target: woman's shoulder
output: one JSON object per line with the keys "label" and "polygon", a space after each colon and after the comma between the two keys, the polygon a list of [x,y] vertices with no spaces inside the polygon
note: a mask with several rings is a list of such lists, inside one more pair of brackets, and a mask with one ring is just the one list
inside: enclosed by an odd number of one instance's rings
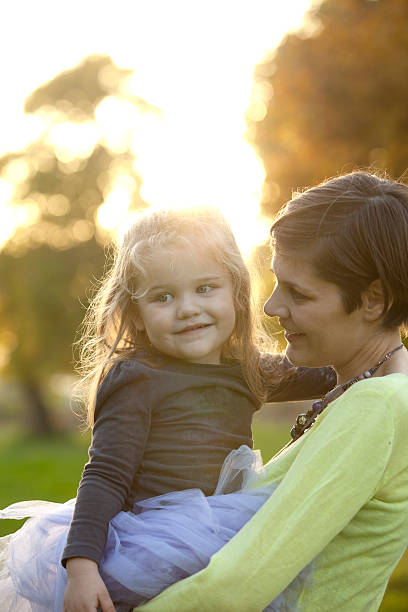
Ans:
{"label": "woman's shoulder", "polygon": [[401,373],[395,373],[384,376],[367,378],[351,386],[346,393],[351,397],[363,394],[366,395],[376,396],[384,401],[394,400],[400,397],[408,404],[408,398],[407,394],[408,388],[408,376]]}
{"label": "woman's shoulder", "polygon": [[375,377],[368,381],[372,384],[366,386],[382,398],[384,403],[389,411],[398,421],[399,427],[404,423],[408,429],[408,376],[401,373],[396,373],[381,377]]}
{"label": "woman's shoulder", "polygon": [[335,400],[318,416],[315,426],[311,427],[309,445],[306,438],[304,446],[316,452],[316,444],[324,448],[328,445],[335,456],[345,456],[344,453],[365,453],[366,457],[380,456],[385,457],[387,462],[391,452],[394,456],[399,457],[406,453],[406,439],[408,435],[408,377],[401,374],[393,374],[383,377],[374,377],[357,382]]}
{"label": "woman's shoulder", "polygon": [[381,377],[374,377],[363,380],[353,385],[333,404],[338,403],[340,410],[345,411],[349,408],[350,413],[365,414],[371,421],[376,420],[396,418],[405,420],[408,426],[408,375],[397,373]]}
{"label": "woman's shoulder", "polygon": [[408,437],[408,376],[400,373],[395,373],[380,377],[373,377],[362,381],[350,388],[348,392],[352,401],[350,405],[349,420],[354,419],[355,427],[361,431],[361,444],[369,446],[371,441],[372,450],[378,455],[381,443],[387,441],[389,450],[388,463],[392,474],[408,468],[408,462],[406,448],[406,441]]}

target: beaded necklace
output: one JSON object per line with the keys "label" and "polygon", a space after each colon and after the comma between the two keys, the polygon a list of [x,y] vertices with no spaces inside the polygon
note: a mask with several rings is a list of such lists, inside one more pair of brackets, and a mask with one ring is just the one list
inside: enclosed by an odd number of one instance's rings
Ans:
{"label": "beaded necklace", "polygon": [[311,427],[320,413],[327,407],[327,405],[336,399],[356,382],[371,377],[379,367],[397,351],[401,349],[405,345],[401,344],[389,352],[371,368],[363,373],[336,387],[324,395],[322,399],[313,403],[311,408],[304,414],[300,414],[297,418],[295,424],[290,433],[292,438],[290,445],[305,433],[305,431]]}

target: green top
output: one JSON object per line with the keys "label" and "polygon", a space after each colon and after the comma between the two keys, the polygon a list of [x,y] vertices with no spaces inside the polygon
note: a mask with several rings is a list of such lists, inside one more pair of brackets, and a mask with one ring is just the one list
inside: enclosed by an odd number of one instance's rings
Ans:
{"label": "green top", "polygon": [[328,406],[311,429],[295,443],[279,454],[268,463],[257,484],[278,483],[278,487],[265,504],[238,534],[214,556],[204,570],[172,586],[150,602],[136,610],[169,612],[222,611],[261,612],[273,599],[279,612],[370,612],[378,610],[389,578],[408,543],[408,377],[402,374],[393,374],[382,378],[376,377],[358,382]]}

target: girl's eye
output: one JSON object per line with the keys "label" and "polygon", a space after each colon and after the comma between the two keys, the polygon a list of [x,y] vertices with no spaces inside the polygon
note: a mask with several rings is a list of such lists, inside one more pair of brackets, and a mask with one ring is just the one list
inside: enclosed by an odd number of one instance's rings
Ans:
{"label": "girl's eye", "polygon": [[204,285],[197,288],[197,293],[204,294],[209,292],[214,288],[210,285]]}
{"label": "girl's eye", "polygon": [[154,301],[160,302],[163,303],[167,302],[171,300],[172,296],[170,293],[162,293],[156,296],[155,295]]}

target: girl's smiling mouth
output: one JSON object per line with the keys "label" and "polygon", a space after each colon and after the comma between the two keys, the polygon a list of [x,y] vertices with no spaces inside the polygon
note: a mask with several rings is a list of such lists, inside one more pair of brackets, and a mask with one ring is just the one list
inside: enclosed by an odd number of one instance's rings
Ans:
{"label": "girl's smiling mouth", "polygon": [[176,335],[198,332],[211,326],[213,324],[209,323],[198,323],[196,324],[187,326],[180,330],[175,332]]}

